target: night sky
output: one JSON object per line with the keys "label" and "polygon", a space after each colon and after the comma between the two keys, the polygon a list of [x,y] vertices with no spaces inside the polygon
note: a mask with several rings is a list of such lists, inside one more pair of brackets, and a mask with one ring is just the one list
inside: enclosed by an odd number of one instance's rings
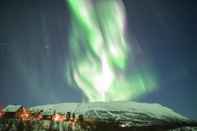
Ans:
{"label": "night sky", "polygon": [[[82,92],[77,88],[71,87],[66,80],[66,64],[69,64],[68,57],[68,52],[69,14],[68,8],[64,0],[0,0],[0,105],[15,104],[22,104],[28,106],[51,103],[70,102],[80,102],[84,97]],[[157,80],[158,89],[152,92],[147,94],[136,100],[142,102],[156,102],[171,108],[177,112],[189,117],[193,119],[197,119],[197,34],[197,2],[193,0],[124,0],[127,13],[127,26],[128,36],[131,36],[142,50],[146,60],[150,65]]]}

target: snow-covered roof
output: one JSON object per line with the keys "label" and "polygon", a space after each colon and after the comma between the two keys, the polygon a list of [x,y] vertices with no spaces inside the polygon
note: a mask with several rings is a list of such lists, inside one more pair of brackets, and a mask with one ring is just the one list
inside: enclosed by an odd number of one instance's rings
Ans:
{"label": "snow-covered roof", "polygon": [[3,110],[5,112],[17,112],[21,107],[22,109],[22,105],[10,105],[6,106]]}

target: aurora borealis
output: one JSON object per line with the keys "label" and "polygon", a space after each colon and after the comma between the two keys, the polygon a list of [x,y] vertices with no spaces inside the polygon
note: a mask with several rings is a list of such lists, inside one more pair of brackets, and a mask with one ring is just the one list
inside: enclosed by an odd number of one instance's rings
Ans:
{"label": "aurora borealis", "polygon": [[[87,102],[88,98],[82,89],[80,89],[73,77],[74,66],[78,66],[78,62],[83,58],[90,58],[85,56],[85,52],[90,52],[92,57],[91,48],[84,48],[90,45],[84,43],[78,44],[78,39],[73,46],[83,46],[83,52],[78,52],[81,56],[74,59],[75,53],[73,48],[71,51],[71,45],[70,41],[72,37],[74,25],[84,30],[78,23],[80,23],[77,16],[73,15],[79,11],[73,11],[67,0],[1,0],[0,3],[0,93],[0,106],[11,104],[20,104],[28,106],[67,102]],[[140,102],[159,103],[171,108],[179,113],[197,120],[197,104],[195,100],[197,99],[197,67],[197,48],[196,25],[197,21],[196,12],[196,0],[122,0],[123,5],[121,10],[124,14],[124,35],[125,44],[128,48],[126,56],[125,69],[119,70],[112,65],[113,74],[116,74],[116,81],[120,82],[118,75],[122,77],[122,83],[130,85],[139,85],[139,79],[142,79],[145,87],[136,88],[130,86],[127,90],[138,92],[135,95],[129,96],[129,100]],[[117,86],[119,90],[111,90],[115,88],[111,86],[109,89],[119,95],[110,95],[119,98],[127,94],[132,94],[121,88],[124,86]],[[79,35],[87,36],[87,33],[76,28]],[[97,15],[94,20],[104,21],[101,15]],[[88,7],[95,5],[86,3]],[[100,24],[99,31],[103,25]],[[111,99],[109,94],[107,98]],[[99,12],[94,11],[88,13]],[[88,38],[80,38],[84,40]],[[99,60],[94,60],[99,63]]]}
{"label": "aurora borealis", "polygon": [[[126,37],[127,32],[125,31],[126,17],[125,9],[122,1],[110,0],[100,0],[96,1],[90,0],[68,0],[69,5],[71,14],[71,28],[69,33],[70,51],[70,62],[68,66],[69,72],[71,78],[68,78],[80,88],[91,102],[96,101],[112,101],[129,100],[138,97],[138,96],[154,89],[156,83],[152,75],[147,69],[146,73],[139,68],[131,73],[126,73],[127,65],[128,67],[129,60],[134,61],[135,58],[132,50],[135,50],[130,46],[128,45],[128,41]],[[129,56],[134,58],[128,58]]]}

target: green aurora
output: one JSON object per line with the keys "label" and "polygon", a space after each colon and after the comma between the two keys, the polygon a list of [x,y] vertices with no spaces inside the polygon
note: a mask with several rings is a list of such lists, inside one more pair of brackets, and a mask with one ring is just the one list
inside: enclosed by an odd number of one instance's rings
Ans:
{"label": "green aurora", "polygon": [[126,16],[124,6],[122,0],[67,0],[69,7],[71,15],[71,25],[69,37],[70,61],[68,67],[69,80],[82,90],[90,102],[99,101],[116,101],[131,100],[147,92],[151,91],[156,88],[155,80],[153,76],[150,72],[145,69],[138,69],[132,72],[128,72],[128,63],[132,63],[134,60],[133,48],[129,46],[125,37],[126,33],[125,30]]}

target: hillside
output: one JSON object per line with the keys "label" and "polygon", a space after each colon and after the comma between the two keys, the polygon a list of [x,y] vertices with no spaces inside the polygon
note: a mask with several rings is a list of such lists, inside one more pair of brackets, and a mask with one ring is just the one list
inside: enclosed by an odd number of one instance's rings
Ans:
{"label": "hillside", "polygon": [[82,114],[84,117],[84,119],[90,120],[94,121],[94,129],[110,130],[110,129],[117,130],[129,130],[133,129],[142,130],[170,130],[178,128],[184,128],[184,130],[195,130],[194,126],[197,126],[197,123],[181,115],[170,109],[159,104],[138,103],[134,102],[111,102],[109,103],[98,102],[94,103],[63,103],[59,104],[47,105],[36,106],[31,108],[33,110],[42,110],[46,111],[53,110],[60,113],[73,112],[76,114]]}

